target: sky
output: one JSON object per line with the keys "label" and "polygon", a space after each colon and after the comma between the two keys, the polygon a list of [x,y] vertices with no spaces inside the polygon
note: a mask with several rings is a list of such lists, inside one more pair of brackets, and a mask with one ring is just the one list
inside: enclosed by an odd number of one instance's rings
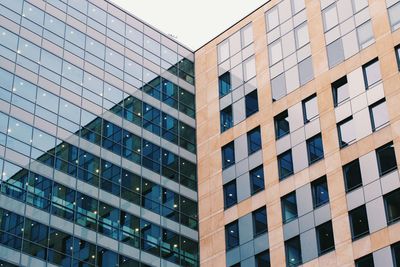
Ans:
{"label": "sky", "polygon": [[176,37],[175,40],[192,49],[196,50],[216,36],[218,35],[267,1],[268,0],[110,0],[142,20],[166,34],[170,34]]}

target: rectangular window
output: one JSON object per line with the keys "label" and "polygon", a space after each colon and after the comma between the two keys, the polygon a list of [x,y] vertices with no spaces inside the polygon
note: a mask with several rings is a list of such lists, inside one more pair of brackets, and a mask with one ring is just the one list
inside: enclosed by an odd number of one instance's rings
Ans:
{"label": "rectangular window", "polygon": [[382,176],[396,169],[397,169],[397,165],[395,153],[394,146],[392,142],[389,143],[384,145],[377,149],[376,150],[376,154],[378,162],[378,165],[380,176]]}
{"label": "rectangular window", "polygon": [[226,246],[226,250],[229,250],[234,248],[238,246],[239,244],[239,235],[238,222],[237,220],[225,226],[225,230]]}
{"label": "rectangular window", "polygon": [[394,266],[396,267],[400,267],[400,242],[398,242],[392,245],[392,253],[394,262]]}
{"label": "rectangular window", "polygon": [[222,150],[222,168],[225,169],[235,164],[235,156],[234,141],[231,142],[222,147],[221,152]]}
{"label": "rectangular window", "polygon": [[392,31],[393,31],[397,30],[400,26],[400,2],[398,2],[396,3],[390,7],[388,9],[389,20],[391,25]]}
{"label": "rectangular window", "polygon": [[386,216],[388,224],[391,224],[398,221],[400,218],[400,189],[397,189],[387,194],[383,197],[384,199],[386,214]]}
{"label": "rectangular window", "polygon": [[[400,71],[400,45],[398,45],[395,49],[396,56],[397,60],[398,68]],[[398,5],[399,7],[399,11],[400,9],[400,1]]]}
{"label": "rectangular window", "polygon": [[260,208],[259,209],[252,212],[253,222],[253,229],[254,227],[253,233],[254,237],[259,235],[265,232],[267,232],[267,219],[266,208],[265,206]]}
{"label": "rectangular window", "polygon": [[293,169],[293,165],[292,154],[291,150],[289,150],[279,155],[278,156],[278,163],[279,179],[282,180],[287,177],[293,174],[294,170]]}
{"label": "rectangular window", "polygon": [[262,252],[261,252],[255,255],[255,267],[270,267],[270,257],[269,250],[267,250]]}
{"label": "rectangular window", "polygon": [[349,99],[349,88],[347,78],[347,76],[345,76],[341,78],[333,83],[332,84],[332,91],[334,103],[335,108],[337,106],[346,100]]}
{"label": "rectangular window", "polygon": [[219,77],[219,93],[220,97],[222,97],[231,92],[231,86],[230,71],[226,72],[220,76]]}
{"label": "rectangular window", "polygon": [[278,139],[290,133],[290,126],[288,116],[288,111],[286,110],[281,113],[275,116],[274,119],[275,129],[275,133],[276,139]]}
{"label": "rectangular window", "polygon": [[332,226],[332,223],[333,222],[329,221],[325,223],[316,227],[316,231],[318,247],[318,252],[319,256],[335,249],[334,240],[334,238]]}
{"label": "rectangular window", "polygon": [[324,154],[322,140],[321,134],[317,134],[316,136],[312,137],[305,142],[307,143],[308,159],[309,165],[310,165],[323,158],[324,156]]}
{"label": "rectangular window", "polygon": [[226,209],[236,204],[237,202],[237,193],[236,184],[236,180],[234,180],[228,183],[223,186],[224,196],[224,205],[225,209]]}
{"label": "rectangular window", "polygon": [[233,126],[233,119],[232,110],[232,106],[229,106],[220,111],[220,123],[221,133],[227,130]]}
{"label": "rectangular window", "polygon": [[365,88],[368,89],[372,87],[374,85],[379,81],[381,80],[381,74],[380,69],[379,62],[378,58],[376,58],[367,63],[362,66],[364,78]]}
{"label": "rectangular window", "polygon": [[356,139],[356,135],[352,116],[351,116],[347,118],[338,123],[337,126],[338,133],[339,143],[340,148],[343,148],[353,143]]}
{"label": "rectangular window", "polygon": [[298,215],[297,210],[297,206],[296,195],[295,191],[292,192],[282,197],[281,199],[282,217],[283,223],[287,223],[297,218]]}
{"label": "rectangular window", "polygon": [[326,176],[324,176],[316,180],[311,183],[313,202],[314,208],[316,208],[323,205],[324,204],[329,202],[329,197],[327,181]]}
{"label": "rectangular window", "polygon": [[258,99],[257,90],[254,90],[245,96],[245,104],[246,114],[246,118],[252,115],[257,112],[258,112],[259,109],[258,104]]}
{"label": "rectangular window", "polygon": [[303,113],[304,118],[304,122],[305,124],[316,118],[319,114],[318,111],[318,107],[317,98],[315,94],[311,96],[302,101]]}
{"label": "rectangular window", "polygon": [[250,170],[249,174],[250,178],[251,194],[252,195],[253,195],[260,191],[264,190],[265,185],[264,184],[264,176],[263,165],[261,165],[257,167],[251,170]]}
{"label": "rectangular window", "polygon": [[285,247],[286,261],[286,265],[292,267],[298,266],[302,264],[302,260],[300,238],[301,237],[297,236],[285,241]]}
{"label": "rectangular window", "polygon": [[365,205],[363,205],[350,211],[349,212],[349,219],[351,230],[352,235],[352,239],[353,241],[362,237],[369,234],[369,227],[367,215]]}
{"label": "rectangular window", "polygon": [[248,132],[247,135],[248,153],[249,155],[254,153],[262,148],[261,142],[261,138],[260,127],[256,127],[256,128]]}
{"label": "rectangular window", "polygon": [[355,160],[343,166],[343,173],[346,191],[347,192],[349,192],[358,188],[362,186],[362,180],[360,167],[358,158]]}
{"label": "rectangular window", "polygon": [[370,116],[372,128],[373,131],[376,131],[382,128],[388,124],[389,120],[389,116],[387,106],[385,99],[383,99],[373,104],[369,107]]}
{"label": "rectangular window", "polygon": [[372,255],[372,253],[355,260],[355,267],[374,267],[373,253]]}

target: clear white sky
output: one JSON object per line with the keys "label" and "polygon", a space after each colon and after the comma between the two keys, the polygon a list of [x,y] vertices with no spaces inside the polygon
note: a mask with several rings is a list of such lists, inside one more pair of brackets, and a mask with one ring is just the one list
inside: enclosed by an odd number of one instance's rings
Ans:
{"label": "clear white sky", "polygon": [[233,24],[266,2],[268,0],[110,0],[114,3],[135,15],[137,17],[165,33],[177,36],[177,40],[191,49],[195,50],[228,28]]}

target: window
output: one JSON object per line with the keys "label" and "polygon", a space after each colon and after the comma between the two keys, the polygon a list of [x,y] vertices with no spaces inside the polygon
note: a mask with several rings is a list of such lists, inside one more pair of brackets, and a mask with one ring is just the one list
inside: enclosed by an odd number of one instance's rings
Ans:
{"label": "window", "polygon": [[335,246],[334,243],[334,239],[332,227],[332,223],[333,222],[329,221],[325,223],[316,227],[316,233],[317,237],[318,249],[319,256],[328,252],[332,250],[334,250]]}
{"label": "window", "polygon": [[234,141],[231,142],[222,147],[222,168],[225,169],[235,164],[235,160],[234,145]]}
{"label": "window", "polygon": [[372,253],[360,258],[355,260],[355,267],[374,267],[373,255]]}
{"label": "window", "polygon": [[398,221],[400,218],[400,188],[396,190],[391,192],[387,194],[383,197],[384,199],[386,214],[386,216],[388,224],[391,224]]}
{"label": "window", "polygon": [[400,242],[398,242],[392,245],[392,253],[394,262],[394,266],[396,267],[400,267]]}
{"label": "window", "polygon": [[362,180],[360,167],[358,158],[355,160],[343,166],[343,173],[345,184],[346,192],[349,192],[353,190],[362,186]]}
{"label": "window", "polygon": [[[395,49],[398,66],[399,71],[400,70],[400,45],[395,48]],[[398,5],[400,10],[400,3]]]}
{"label": "window", "polygon": [[354,128],[353,117],[351,116],[347,118],[338,123],[337,126],[338,133],[339,143],[340,148],[343,148],[349,145],[355,141],[356,139],[355,130]]}
{"label": "window", "polygon": [[365,88],[368,89],[379,81],[381,80],[381,75],[378,58],[376,58],[362,66],[364,78]]}
{"label": "window", "polygon": [[304,123],[308,123],[319,115],[318,112],[318,108],[317,99],[316,95],[313,95],[302,101],[303,111],[304,119]]}
{"label": "window", "polygon": [[314,208],[316,208],[328,202],[329,202],[329,196],[327,182],[326,176],[324,176],[316,180],[311,183],[313,202]]}
{"label": "window", "polygon": [[370,20],[357,27],[357,32],[359,45],[360,49],[362,49],[368,46],[374,38],[371,21]]}
{"label": "window", "polygon": [[258,101],[257,90],[255,90],[245,96],[245,103],[246,113],[246,117],[248,117],[252,115],[257,112],[258,112],[259,107],[258,106]]}
{"label": "window", "polygon": [[229,250],[234,248],[238,246],[239,244],[239,236],[238,221],[235,221],[225,226],[225,230],[226,246],[226,250]]}
{"label": "window", "polygon": [[350,211],[349,212],[349,218],[352,235],[352,240],[355,240],[369,234],[369,228],[366,210],[365,205],[363,205]]}
{"label": "window", "polygon": [[261,144],[261,138],[260,127],[256,127],[256,128],[247,133],[248,152],[249,155],[261,149],[262,145]]}
{"label": "window", "polygon": [[342,41],[342,38],[340,38],[335,41],[327,45],[327,50],[329,66],[331,68],[335,66],[343,61],[345,57],[344,52]]}
{"label": "window", "polygon": [[376,131],[387,125],[389,121],[389,116],[385,99],[382,99],[382,100],[375,103],[369,107],[369,108],[371,123],[373,131]]}
{"label": "window", "polygon": [[264,251],[256,255],[255,256],[255,267],[270,267],[270,259],[269,250],[265,251]]}
{"label": "window", "polygon": [[254,237],[263,233],[267,231],[267,219],[266,208],[265,206],[260,208],[259,209],[252,212],[253,221],[254,233],[253,231]]}
{"label": "window", "polygon": [[301,248],[299,235],[295,237],[286,241],[285,242],[286,263],[287,266],[292,267],[298,266],[302,264]]}
{"label": "window", "polygon": [[236,184],[236,180],[234,180],[228,183],[223,186],[224,194],[224,205],[225,209],[226,209],[236,204],[237,202],[237,195]]}
{"label": "window", "polygon": [[278,156],[278,163],[279,179],[281,180],[293,174],[293,165],[291,149],[279,155]]}
{"label": "window", "polygon": [[219,77],[219,93],[220,97],[222,97],[229,93],[231,91],[231,87],[230,72],[228,72],[230,71],[226,72],[220,76]]}
{"label": "window", "polygon": [[283,223],[287,223],[297,218],[298,214],[297,213],[297,206],[296,195],[295,191],[292,192],[286,195],[281,198],[282,213],[282,217]]}
{"label": "window", "polygon": [[232,110],[232,106],[229,106],[220,111],[220,123],[221,133],[227,130],[233,126],[233,119]]}
{"label": "window", "polygon": [[321,134],[317,134],[317,135],[307,140],[307,145],[308,157],[309,165],[310,165],[323,158],[324,156],[323,146],[322,141]]}
{"label": "window", "polygon": [[251,194],[252,195],[253,195],[260,191],[264,189],[264,176],[263,165],[261,165],[257,167],[251,170],[250,170],[249,174],[250,178]]}
{"label": "window", "polygon": [[338,17],[336,9],[336,4],[332,4],[332,5],[323,10],[323,19],[325,32],[326,32],[338,24]]}
{"label": "window", "polygon": [[378,163],[378,165],[380,176],[382,176],[391,171],[398,168],[397,167],[396,158],[393,143],[391,142],[377,149],[376,152]]}
{"label": "window", "polygon": [[347,78],[346,76],[343,77],[333,83],[332,84],[332,89],[334,104],[335,108],[337,106],[346,100],[349,99],[349,90]]}
{"label": "window", "polygon": [[393,31],[394,31],[400,27],[400,15],[399,17],[400,11],[400,2],[397,2],[397,3],[388,8],[388,10],[389,18],[392,30]]}
{"label": "window", "polygon": [[290,133],[290,126],[288,116],[288,111],[286,110],[284,111],[276,116],[275,116],[274,120],[275,126],[275,131],[276,139],[278,139]]}

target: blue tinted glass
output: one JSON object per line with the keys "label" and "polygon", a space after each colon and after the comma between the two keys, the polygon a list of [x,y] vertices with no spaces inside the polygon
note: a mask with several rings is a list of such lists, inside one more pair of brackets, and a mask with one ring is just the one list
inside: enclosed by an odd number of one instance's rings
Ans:
{"label": "blue tinted glass", "polygon": [[234,142],[232,142],[222,147],[222,161],[223,169],[225,169],[229,167],[234,164],[235,164],[235,155],[234,146]]}
{"label": "blue tinted glass", "polygon": [[328,202],[329,200],[328,186],[327,184],[326,177],[324,177],[317,180],[312,183],[313,196],[313,200],[314,208],[317,207],[318,207]]}
{"label": "blue tinted glass", "polygon": [[260,128],[258,127],[255,129],[254,129],[247,134],[248,148],[248,153],[249,155],[261,149],[261,137]]}
{"label": "blue tinted glass", "polygon": [[279,174],[279,178],[280,180],[285,178],[288,176],[293,174],[293,167],[292,154],[290,149],[289,151],[285,152],[282,154],[278,156],[278,162]]}
{"label": "blue tinted glass", "polygon": [[237,195],[236,184],[236,180],[234,180],[228,183],[223,186],[224,192],[224,200],[225,208],[228,208],[236,204],[237,202]]}
{"label": "blue tinted glass", "polygon": [[311,164],[317,161],[322,158],[323,158],[324,154],[323,148],[322,139],[320,134],[317,135],[307,140],[307,144],[308,158],[309,164]]}
{"label": "blue tinted glass", "polygon": [[225,227],[226,245],[226,249],[229,250],[239,245],[239,234],[238,223],[236,220]]}
{"label": "blue tinted glass", "polygon": [[227,72],[223,74],[219,77],[219,91],[220,97],[221,97],[229,93],[231,90],[230,72]]}
{"label": "blue tinted glass", "polygon": [[283,223],[286,223],[298,217],[297,209],[296,193],[294,192],[293,192],[289,194],[283,197],[282,197],[281,201],[282,209],[282,213]]}
{"label": "blue tinted glass", "polygon": [[289,112],[285,111],[275,117],[274,119],[275,125],[275,130],[276,138],[278,139],[290,133],[290,127],[288,117],[288,113]]}
{"label": "blue tinted glass", "polygon": [[250,174],[251,189],[251,193],[254,194],[264,189],[264,176],[263,165],[261,165],[251,170],[249,174]]}
{"label": "blue tinted glass", "polygon": [[223,132],[232,127],[233,125],[233,119],[232,110],[232,106],[229,106],[220,111],[220,124],[221,132]]}
{"label": "blue tinted glass", "polygon": [[258,101],[257,90],[255,90],[245,96],[246,118],[257,112],[259,108],[258,105]]}

